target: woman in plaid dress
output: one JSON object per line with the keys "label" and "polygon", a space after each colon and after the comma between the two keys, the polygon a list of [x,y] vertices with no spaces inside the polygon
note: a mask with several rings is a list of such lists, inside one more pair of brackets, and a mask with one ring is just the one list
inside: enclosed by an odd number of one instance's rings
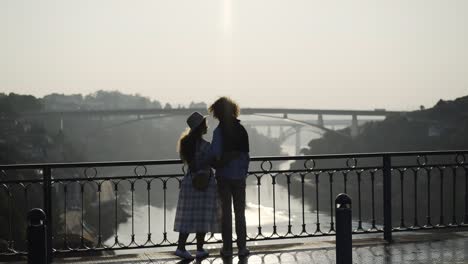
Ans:
{"label": "woman in plaid dress", "polygon": [[[178,143],[178,150],[181,158],[189,168],[182,182],[176,212],[174,227],[174,231],[179,232],[178,246],[175,255],[185,259],[193,259],[193,257],[185,248],[185,246],[189,233],[196,233],[197,245],[196,258],[202,258],[208,256],[208,252],[203,249],[204,239],[207,232],[216,233],[220,233],[220,219],[217,189],[215,178],[212,172],[209,164],[210,154],[210,143],[201,138],[207,131],[206,118],[196,111],[187,120],[190,129],[183,133]],[[209,171],[211,175],[208,186],[205,190],[201,191],[194,188],[192,184],[192,176],[190,171],[190,167],[196,167],[196,171],[205,170]]]}

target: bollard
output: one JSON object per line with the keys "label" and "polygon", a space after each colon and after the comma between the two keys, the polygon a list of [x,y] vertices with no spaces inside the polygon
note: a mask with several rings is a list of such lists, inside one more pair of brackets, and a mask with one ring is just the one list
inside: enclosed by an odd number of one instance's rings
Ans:
{"label": "bollard", "polygon": [[337,196],[335,200],[336,224],[336,264],[352,264],[352,226],[351,222],[352,218],[351,202],[351,198],[346,194],[342,193]]}
{"label": "bollard", "polygon": [[45,214],[43,210],[39,208],[34,208],[29,211],[27,216],[28,222],[27,234],[28,238],[28,264],[48,264],[47,243],[47,233],[46,218]]}

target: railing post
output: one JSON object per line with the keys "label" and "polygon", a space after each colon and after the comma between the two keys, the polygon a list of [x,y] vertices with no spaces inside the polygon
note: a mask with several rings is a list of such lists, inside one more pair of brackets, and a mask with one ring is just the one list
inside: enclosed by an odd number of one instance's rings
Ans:
{"label": "railing post", "polygon": [[349,264],[353,263],[352,260],[352,219],[351,198],[346,194],[342,193],[337,196],[335,200],[336,230],[336,264]]}
{"label": "railing post", "polygon": [[47,233],[46,232],[47,240],[47,250],[48,262],[52,262],[53,258],[52,253],[52,201],[52,186],[51,167],[43,167],[43,182],[44,204],[44,209],[46,217],[45,221]]}
{"label": "railing post", "polygon": [[392,201],[391,170],[391,159],[390,155],[384,155],[383,158],[383,196],[384,218],[384,239],[388,242],[392,242]]}
{"label": "railing post", "polygon": [[38,208],[34,208],[28,212],[27,218],[28,224],[27,230],[28,250],[28,264],[48,264],[49,262],[47,251],[48,250],[47,241],[47,233],[46,216],[43,210]]}

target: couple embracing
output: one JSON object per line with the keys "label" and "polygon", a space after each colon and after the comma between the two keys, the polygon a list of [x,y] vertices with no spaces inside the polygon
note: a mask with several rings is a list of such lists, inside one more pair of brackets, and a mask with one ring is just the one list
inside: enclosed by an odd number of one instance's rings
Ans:
{"label": "couple embracing", "polygon": [[[183,133],[178,143],[179,155],[188,168],[181,185],[175,218],[174,231],[179,232],[178,246],[175,254],[184,259],[191,259],[195,258],[184,248],[190,232],[196,234],[197,245],[196,258],[203,258],[208,256],[208,252],[203,247],[206,233],[222,233],[223,246],[220,252],[221,256],[226,257],[232,256],[232,203],[234,204],[235,224],[237,237],[238,255],[245,256],[250,253],[246,246],[245,196],[246,178],[250,159],[248,134],[238,119],[240,111],[239,107],[232,99],[222,96],[209,107],[209,112],[220,122],[213,132],[213,138],[211,144],[202,138],[207,131],[206,117],[197,112],[193,113],[187,120],[190,129]],[[221,207],[221,215],[217,212]],[[215,168],[215,174],[211,169]]]}

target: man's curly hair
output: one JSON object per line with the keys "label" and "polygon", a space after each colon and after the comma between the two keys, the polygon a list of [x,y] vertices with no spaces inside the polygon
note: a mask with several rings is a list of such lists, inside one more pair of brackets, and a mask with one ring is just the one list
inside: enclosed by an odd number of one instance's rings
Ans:
{"label": "man's curly hair", "polygon": [[208,109],[211,114],[217,119],[221,121],[222,120],[236,118],[240,115],[240,110],[239,105],[230,98],[228,97],[223,97],[225,96],[221,97],[212,104]]}

